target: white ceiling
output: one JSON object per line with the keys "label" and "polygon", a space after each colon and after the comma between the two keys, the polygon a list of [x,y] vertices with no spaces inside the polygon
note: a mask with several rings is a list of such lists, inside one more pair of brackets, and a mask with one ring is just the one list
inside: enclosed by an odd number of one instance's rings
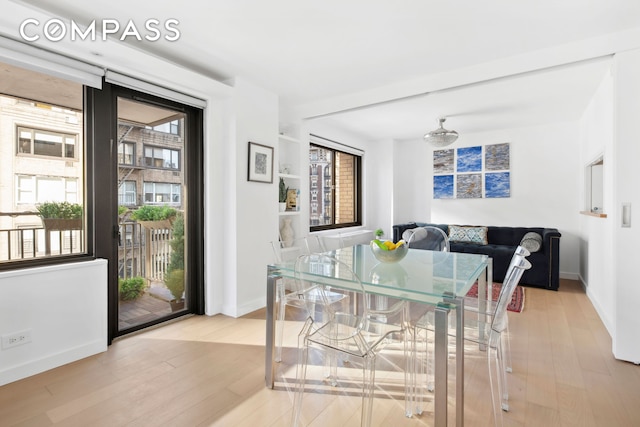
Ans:
{"label": "white ceiling", "polygon": [[426,132],[437,128],[439,124],[437,119],[442,116],[447,118],[444,128],[458,131],[460,135],[506,128],[515,128],[578,120],[610,67],[609,57],[578,64],[560,67],[547,71],[533,72],[518,76],[417,96],[322,117],[315,120],[337,128],[362,135],[375,140],[410,140],[421,139]]}
{"label": "white ceiling", "polygon": [[[177,2],[168,0],[149,2],[122,0],[88,2],[84,0],[24,0],[29,4],[82,23],[111,17],[124,24],[131,18],[141,30],[147,18],[178,19],[181,36],[177,42],[150,42],[126,41],[142,49],[221,80],[242,77],[278,94],[282,105],[292,108],[348,97],[357,98],[360,94],[434,76],[442,76],[479,65],[538,52],[558,46],[634,29],[640,26],[640,0],[452,0],[448,1],[414,0],[325,0],[316,2],[295,0],[225,0]],[[331,114],[344,108],[329,107],[322,110],[323,120],[370,138],[413,139],[436,127],[438,115],[450,116],[445,127],[466,132],[525,125],[540,121],[574,119],[581,113],[609,65],[597,61],[572,67],[561,67],[545,73],[539,72],[483,84],[436,92],[426,89],[430,94],[362,109],[367,103],[407,96],[407,92],[388,93],[371,101],[350,102],[349,107],[358,109],[342,114]],[[409,95],[421,93],[414,89]]]}

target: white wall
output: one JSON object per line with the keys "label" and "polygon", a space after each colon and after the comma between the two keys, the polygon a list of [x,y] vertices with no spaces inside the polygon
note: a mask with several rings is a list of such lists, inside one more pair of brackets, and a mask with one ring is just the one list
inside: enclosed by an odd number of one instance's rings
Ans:
{"label": "white wall", "polygon": [[586,167],[599,157],[603,155],[603,211],[609,217],[601,218],[583,215],[579,216],[580,232],[580,278],[586,288],[586,292],[611,335],[615,333],[614,323],[615,301],[612,278],[615,274],[613,258],[613,235],[614,189],[613,182],[615,159],[613,155],[613,80],[611,74],[604,76],[602,82],[585,112],[580,122],[580,181],[582,185],[580,193],[581,210],[588,210],[587,201]]}
{"label": "white wall", "polygon": [[383,228],[385,238],[392,238],[393,214],[393,208],[396,204],[394,186],[396,175],[394,171],[394,153],[392,141],[380,140],[366,142],[366,153],[364,163],[364,177],[363,190],[365,198],[364,215],[366,228],[373,230]]}
{"label": "white wall", "polygon": [[394,224],[410,222],[431,222],[432,188],[432,172],[433,168],[432,149],[420,139],[415,141],[399,141],[393,143],[394,159],[393,165],[394,177],[394,201],[393,214]]}
{"label": "white wall", "polygon": [[[615,273],[612,278],[614,286],[611,291],[615,297],[614,319],[615,329],[613,336],[613,352],[616,358],[640,363],[640,340],[637,335],[640,328],[640,311],[637,306],[640,301],[640,286],[638,286],[638,243],[640,239],[640,192],[637,184],[640,180],[640,170],[638,163],[640,156],[640,129],[638,125],[640,106],[640,48],[615,55],[614,71],[614,177],[613,181],[614,203],[612,217],[615,244],[613,256]],[[622,203],[632,203],[631,228],[621,228],[621,207]]]}
{"label": "white wall", "polygon": [[0,386],[7,383],[107,350],[107,260],[95,260],[47,267],[0,272],[0,336],[30,329],[32,341],[22,345],[0,350]]}
{"label": "white wall", "polygon": [[403,197],[402,210],[396,216],[404,222],[409,221],[479,225],[537,227],[557,228],[563,234],[560,243],[560,276],[567,278],[578,278],[579,260],[578,254],[579,240],[578,213],[580,209],[579,200],[579,142],[577,121],[522,128],[506,129],[474,134],[463,134],[451,148],[456,148],[509,142],[511,153],[511,197],[498,199],[443,199],[433,200],[433,149],[424,143],[396,142],[396,173],[399,177],[395,191],[405,191],[407,195]]}
{"label": "white wall", "polygon": [[[225,241],[213,237],[224,247],[226,272],[225,289],[223,313],[233,316],[240,316],[265,306],[266,302],[266,266],[272,259],[272,250],[268,242],[277,239],[278,225],[277,191],[278,192],[277,167],[278,104],[278,99],[274,94],[240,79],[236,79],[235,84],[234,108],[235,112],[235,155],[231,162],[233,173],[229,174],[230,180],[225,184],[235,189],[236,199],[230,205],[235,207],[235,212],[228,212],[225,223]],[[274,147],[274,179],[272,184],[248,181],[248,141]]]}

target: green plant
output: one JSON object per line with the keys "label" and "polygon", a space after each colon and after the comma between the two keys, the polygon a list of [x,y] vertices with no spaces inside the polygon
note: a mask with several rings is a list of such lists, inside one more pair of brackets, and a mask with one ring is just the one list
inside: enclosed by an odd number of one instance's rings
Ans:
{"label": "green plant", "polygon": [[165,279],[165,284],[172,294],[175,300],[182,300],[182,296],[184,292],[184,218],[182,213],[178,213],[173,224],[173,236],[170,243],[172,250],[170,261]]}
{"label": "green plant", "polygon": [[167,274],[165,280],[165,284],[172,294],[175,300],[182,300],[183,295],[185,287],[184,282],[184,270],[180,269],[176,269]]}
{"label": "green plant", "polygon": [[279,202],[281,203],[285,203],[287,199],[287,196],[288,188],[285,183],[283,178],[279,178]]}
{"label": "green plant", "polygon": [[72,204],[68,202],[46,202],[37,206],[38,214],[44,219],[82,219],[82,206],[78,204]]}
{"label": "green plant", "polygon": [[157,206],[145,205],[135,210],[131,215],[131,219],[138,221],[158,221],[163,220],[170,219],[174,218],[177,214],[176,209],[166,206]]}
{"label": "green plant", "polygon": [[384,231],[380,228],[377,228],[374,233],[377,238],[379,238],[383,236],[384,235]]}
{"label": "green plant", "polygon": [[118,285],[119,291],[120,299],[126,301],[135,299],[142,295],[146,286],[144,278],[137,276],[131,278],[123,279],[119,279]]}
{"label": "green plant", "polygon": [[178,213],[173,224],[173,232],[172,239],[170,243],[172,250],[168,272],[175,270],[184,270],[184,219],[182,213]]}
{"label": "green plant", "polygon": [[119,205],[118,208],[118,215],[120,216],[124,214],[128,211],[128,208],[125,206]]}

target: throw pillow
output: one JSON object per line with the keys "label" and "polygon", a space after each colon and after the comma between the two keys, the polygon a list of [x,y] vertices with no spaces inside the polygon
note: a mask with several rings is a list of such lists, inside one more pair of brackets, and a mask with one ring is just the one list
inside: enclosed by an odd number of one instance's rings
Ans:
{"label": "throw pillow", "polygon": [[474,243],[483,245],[487,245],[488,243],[487,237],[488,227],[467,227],[463,226],[449,225],[449,240],[452,242],[461,242]]}
{"label": "throw pillow", "polygon": [[532,253],[536,252],[540,250],[542,246],[542,236],[535,232],[527,232],[523,237],[520,243],[520,245]]}

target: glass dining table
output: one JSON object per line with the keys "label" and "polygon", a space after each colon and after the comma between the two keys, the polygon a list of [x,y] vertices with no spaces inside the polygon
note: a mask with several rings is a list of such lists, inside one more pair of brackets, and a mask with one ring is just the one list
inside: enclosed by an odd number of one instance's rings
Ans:
{"label": "glass dining table", "polygon": [[[359,277],[366,291],[370,293],[433,306],[435,313],[435,394],[434,398],[435,426],[447,426],[448,372],[448,313],[454,309],[456,320],[456,425],[460,427],[464,425],[464,310],[456,309],[463,306],[463,299],[477,279],[479,293],[478,298],[481,303],[486,298],[487,278],[491,283],[491,259],[485,255],[450,252],[441,252],[410,248],[404,259],[396,263],[379,263],[368,245],[357,245],[331,251],[326,254],[348,265]],[[274,316],[277,280],[283,277],[294,278],[295,260],[269,265],[267,273],[267,294],[265,379],[267,387],[273,388],[275,372],[275,322]],[[321,268],[310,272],[300,272],[303,276],[307,275],[315,282],[347,290],[353,289],[353,283],[335,276],[326,275]]]}

